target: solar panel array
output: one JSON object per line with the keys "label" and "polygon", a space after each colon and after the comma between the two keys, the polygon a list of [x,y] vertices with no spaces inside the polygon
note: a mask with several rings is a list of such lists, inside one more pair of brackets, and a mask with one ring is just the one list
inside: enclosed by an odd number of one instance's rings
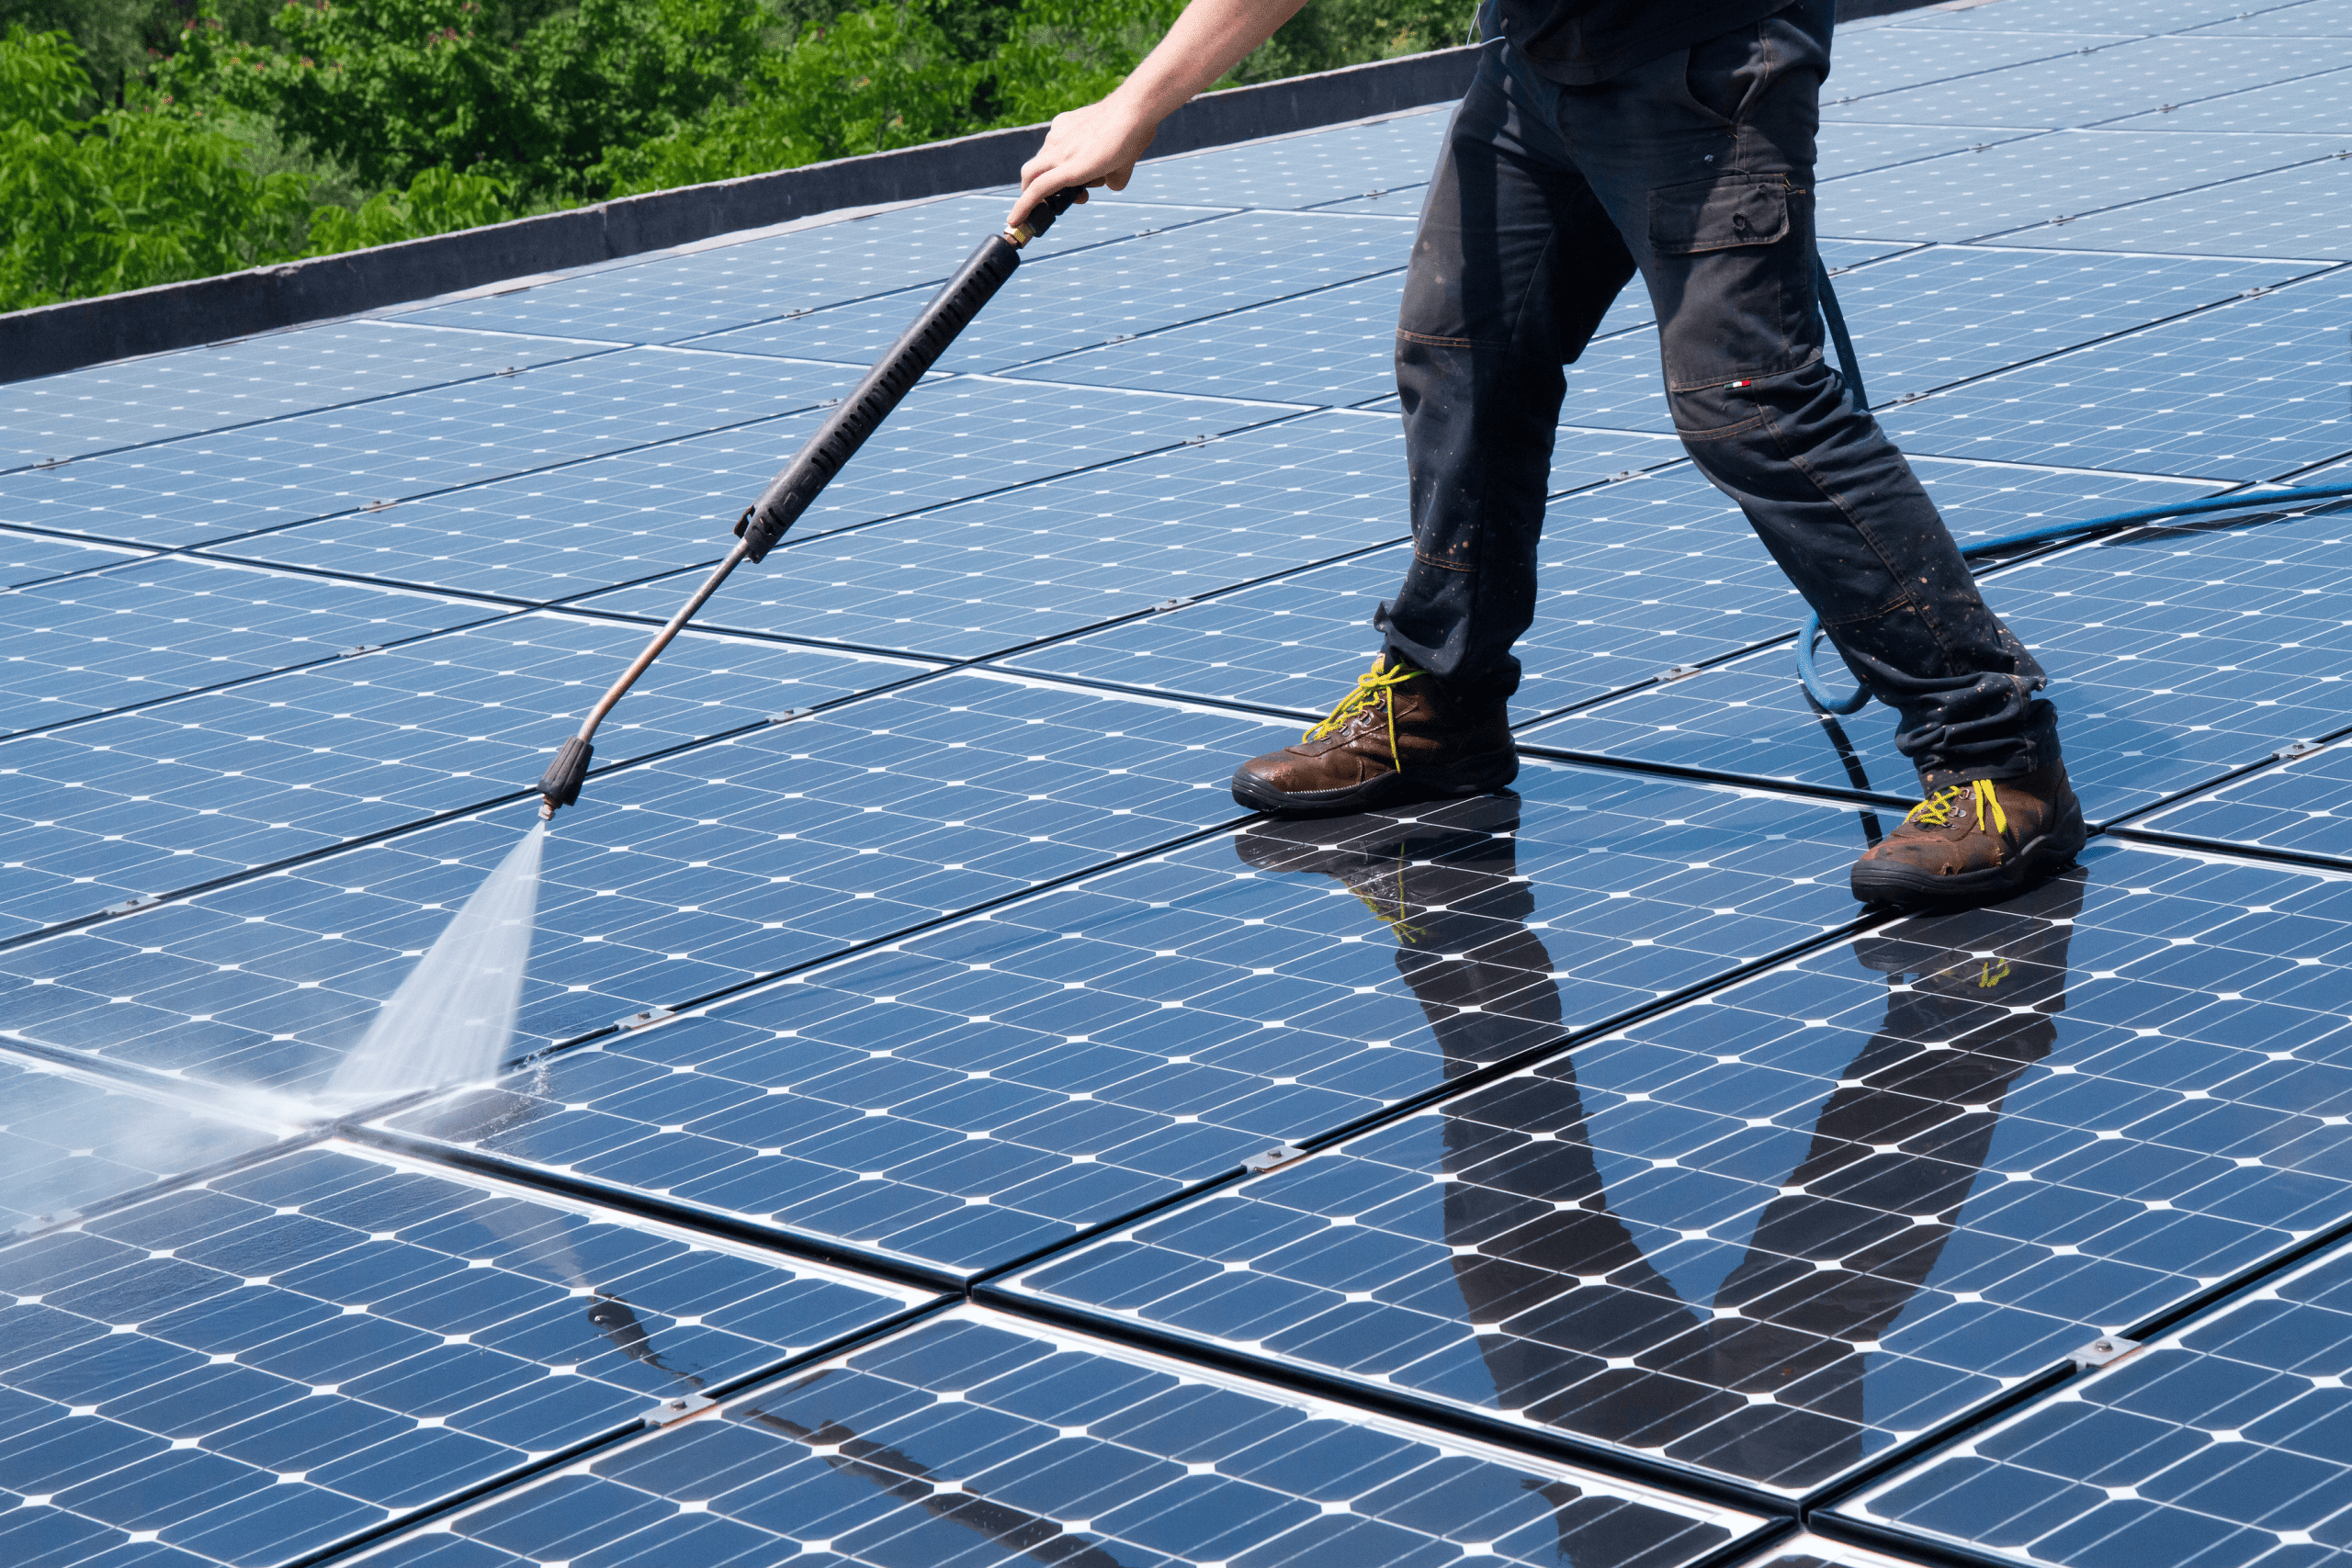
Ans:
{"label": "solar panel array", "polygon": [[1409,549],[1389,335],[1443,107],[1158,161],[1066,219],[769,560],[735,577],[605,726],[584,797],[554,825],[508,1064],[483,1081],[355,1108],[326,1090],[385,1000],[537,818],[530,784],[581,713],[727,548],[731,520],[1004,209],[995,190],[813,221],[0,389],[0,1562],[62,1567],[673,1568],[676,1563],[1919,1568],[1962,1562],[2302,1568],[2352,1551],[2352,561],[2351,509],[2288,491],[2352,478],[2352,12],[2342,0],[1992,0],[1843,28],[1821,130],[1821,240],[1881,415],[1962,540],[2256,490],[2267,509],[2004,553],[1981,567],[1987,595],[2045,662],[2095,838],[2076,872],[1993,910],[1898,920],[1852,904],[1844,869],[1917,795],[1880,713],[1826,715],[1791,677],[1801,602],[1672,434],[1647,298],[1629,293],[1569,375],[1508,794],[1289,824],[1241,812],[1225,781],[1345,692]]}

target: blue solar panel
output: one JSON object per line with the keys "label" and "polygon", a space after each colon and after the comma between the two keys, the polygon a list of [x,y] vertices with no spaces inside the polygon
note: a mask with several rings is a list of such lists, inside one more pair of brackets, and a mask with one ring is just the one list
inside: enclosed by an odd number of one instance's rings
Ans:
{"label": "blue solar panel", "polygon": [[[2146,251],[2352,259],[2352,220],[2346,217],[2352,199],[2352,159],[2340,152],[2322,159],[2205,191],[2093,216],[2079,224],[2030,236],[2036,243],[2098,248],[2136,247]],[[2352,72],[2333,77],[2332,92],[2352,94]]]}
{"label": "blue solar panel", "polygon": [[1378,215],[1411,220],[1419,220],[1426,198],[1429,185],[1424,181],[1390,189],[1369,191],[1362,195],[1315,205],[1311,210],[1348,214]]}
{"label": "blue solar panel", "polygon": [[[556,744],[645,643],[642,628],[534,613],[301,671],[22,739],[0,748],[0,933],[12,935],[93,914],[132,897],[165,895],[521,792],[538,777]],[[675,643],[597,736],[597,762],[607,766],[909,677],[925,667],[692,632]]]}
{"label": "blue solar panel", "polygon": [[[1791,633],[1805,611],[1735,506],[1685,466],[1554,502],[1540,552],[1536,622],[1514,650],[1524,670],[1512,714],[1518,723]],[[1399,587],[1407,557],[1399,547],[1013,656],[1008,663],[1040,671],[1318,715],[1329,708],[1379,649],[1371,613]],[[1982,537],[2199,493],[2177,483],[1924,459],[1914,468],[1962,537]]]}
{"label": "blue solar panel", "polygon": [[103,538],[173,546],[201,544],[419,494],[807,408],[846,390],[855,377],[842,367],[649,348],[616,352],[495,378],[441,388],[0,477],[0,502],[8,521]]}
{"label": "blue solar panel", "polygon": [[[1822,124],[1817,134],[1816,179],[1825,183],[1876,170],[2047,134],[2041,130],[2018,127],[1888,125],[1864,122],[1835,121]],[[1845,209],[1842,193],[1833,189],[1822,192],[1819,223],[1824,227],[1843,226],[1832,216]],[[1904,227],[1912,226],[1905,213]]]}
{"label": "blue solar panel", "polygon": [[[1225,784],[1233,762],[1282,739],[1282,730],[1252,717],[989,676],[956,675],[596,778],[548,840],[515,1055],[655,1005],[673,1006],[1236,819]],[[384,840],[0,953],[0,1021],[30,1040],[222,1082],[315,1083],[325,1077],[463,900],[537,818],[533,800]],[[531,730],[549,747],[564,731],[539,718]],[[776,655],[827,669],[809,649],[775,649]]]}
{"label": "blue solar panel", "polygon": [[2346,1433],[2346,1377],[2352,1372],[2352,1249],[2338,1247],[2295,1272],[2238,1295],[2226,1306],[2078,1381],[1842,1506],[1838,1512],[1905,1539],[1954,1540],[2007,1562],[2063,1567],[2137,1561],[2274,1568],[2338,1560],[2352,1543],[2352,1438]]}
{"label": "blue solar panel", "polygon": [[1830,805],[1530,763],[1512,795],[1397,815],[1261,827],[1192,847],[821,970],[693,1019],[559,1055],[489,1091],[393,1119],[392,1126],[537,1170],[621,1187],[658,1186],[674,1202],[892,1259],[963,1273],[999,1265],[1238,1168],[1245,1156],[1328,1130],[1832,929],[1850,912],[1841,868],[1863,840],[1851,810]]}
{"label": "blue solar panel", "polygon": [[146,552],[0,528],[0,591],[52,578],[144,558]]}
{"label": "blue solar panel", "polygon": [[115,363],[10,384],[0,389],[0,468],[59,460],[512,370],[594,352],[594,345],[551,340],[361,321],[333,323]]}
{"label": "blue solar panel", "polygon": [[1282,1568],[1351,1563],[1668,1568],[1707,1561],[1760,1530],[1760,1517],[1628,1484],[1546,1459],[1518,1455],[1236,1377],[971,1307],[964,1307],[751,1394],[719,1413],[636,1441],[363,1556],[371,1568],[554,1568],[557,1563],[670,1568],[676,1564],[1071,1564],[1075,1568],[1171,1568],[1211,1562]]}
{"label": "blue solar panel", "polygon": [[2029,9],[2013,6],[2006,11],[1970,6],[1958,9],[1925,8],[1904,15],[1896,25],[1966,31],[1983,28],[2011,30],[2023,28],[2029,19],[2036,29],[2157,33],[2199,28],[2223,19],[2283,11],[2287,7],[2271,0],[2035,0]]}
{"label": "blue solar panel", "polygon": [[0,635],[20,651],[0,658],[0,734],[44,727],[176,694],[492,618],[503,612],[491,606],[357,584],[166,557],[0,592]]}
{"label": "blue solar panel", "polygon": [[[2244,88],[2298,77],[2340,63],[2304,39],[2199,37],[2192,39],[2160,37],[2088,47],[2061,58],[1877,95],[1846,105],[1824,104],[1824,118],[1929,124],[2038,125],[2053,128],[2087,126]],[[1931,35],[1921,39],[1923,53],[1938,48]],[[2066,25],[2045,17],[2045,25]]]}
{"label": "blue solar panel", "polygon": [[[1428,181],[1453,109],[1443,104],[1386,118],[1141,163],[1125,192],[1093,191],[1089,199],[1121,204],[1196,204],[1299,209]],[[1082,210],[1072,215],[1081,230],[1092,215]]]}
{"label": "blue solar panel", "polygon": [[[961,197],[897,208],[858,218],[826,217],[818,222],[652,256],[558,278],[503,287],[475,298],[431,305],[401,314],[395,320],[637,343],[669,342],[842,302],[933,284],[951,275],[972,249],[1002,225],[1007,204],[988,197]],[[1052,231],[1034,254],[1041,256],[1098,237],[1073,224]],[[910,319],[922,301],[910,296],[903,306]]]}
{"label": "blue solar panel", "polygon": [[[2352,585],[2352,547],[2343,516],[2322,516],[2216,533],[2170,531],[2082,547],[1987,577],[1985,597],[2050,671],[2070,773],[2093,818],[2114,817],[2263,759],[2289,742],[2340,728],[2345,705],[2333,692],[2352,671],[2352,643],[2334,605]],[[1892,748],[1894,714],[1875,707],[1841,721],[1816,716],[1795,681],[1790,650],[1781,647],[1677,683],[1568,716],[1527,735],[1529,741],[1740,774],[1916,796],[1916,776]]]}
{"label": "blue solar panel", "polygon": [[[218,547],[225,554],[537,602],[571,597],[718,559],[731,545],[731,525],[825,418],[815,412],[627,452]],[[795,526],[795,539],[1023,483],[1261,423],[1292,412],[1259,404],[1145,394],[1120,396],[958,377],[921,386]],[[685,588],[663,586],[656,594],[683,597]]]}
{"label": "blue solar panel", "polygon": [[293,1561],[649,1417],[666,1401],[721,1387],[886,1322],[925,1299],[915,1292],[338,1144],[291,1154],[0,1251],[8,1349],[0,1377],[12,1418],[0,1471],[19,1506],[5,1518],[11,1561],[245,1564]]}
{"label": "blue solar panel", "polygon": [[[943,370],[994,370],[1401,267],[1408,257],[1413,230],[1387,220],[1308,213],[1254,211],[1189,222],[1058,254],[1024,267],[938,362]],[[916,306],[913,300],[889,297],[698,340],[695,346],[865,365],[878,358],[903,332]],[[1076,239],[1087,232],[1088,210],[1078,208],[1061,221]],[[1106,210],[1104,226],[1131,222],[1134,209]]]}
{"label": "blue solar panel", "polygon": [[2138,826],[2200,840],[2335,859],[2352,866],[2352,749],[2339,744],[2311,754],[2291,757],[2279,766],[2256,773],[2142,819]]}
{"label": "blue solar panel", "polygon": [[[2346,90],[2352,81],[2341,68],[2153,111],[2113,122],[2111,130],[2222,131],[2301,138],[2314,133],[2352,131],[2352,106],[2347,106]],[[2259,15],[2236,26],[2251,28],[2272,18]],[[2352,35],[2352,24],[2347,24],[2338,37]],[[2273,23],[2273,31],[2285,31],[2284,22]],[[2290,7],[2281,17],[2306,7]]]}
{"label": "blue solar panel", "polygon": [[2313,269],[2293,264],[2198,258],[2060,254],[2037,250],[1938,246],[1859,268],[1835,286],[1855,344],[1864,381],[1878,404],[2052,354],[2156,321],[2234,299],[2248,289],[2273,288]]}
{"label": "blue solar panel", "polygon": [[2197,28],[2199,35],[2230,36],[2293,36],[2339,38],[2352,37],[2352,0],[2300,0],[2296,3],[2266,6],[2255,12]]}
{"label": "blue solar panel", "polygon": [[1897,924],[1642,1023],[1031,1269],[1007,1288],[1035,1298],[1528,1430],[1559,1434],[1787,1495],[1807,1495],[2065,1359],[2101,1331],[2129,1327],[2287,1249],[2352,1212],[2352,1128],[2311,1095],[2352,1069],[2337,1006],[2352,882],[2185,855],[2095,845],[2079,874],[1995,910]]}
{"label": "blue solar panel", "polygon": [[2352,449],[2352,422],[2345,405],[2352,377],[2343,347],[2352,285],[2329,275],[2140,332],[1887,412],[1883,419],[1899,445],[1920,453],[2247,480],[2277,477]]}
{"label": "blue solar panel", "polygon": [[47,1061],[0,1051],[0,1238],[70,1222],[84,1213],[177,1176],[220,1166],[300,1131],[296,1122],[209,1113],[187,1103]]}
{"label": "blue solar panel", "polygon": [[[762,570],[732,578],[702,615],[703,624],[959,658],[978,657],[1391,540],[1405,533],[1401,439],[1394,418],[1338,412],[1264,427],[1179,451],[1081,473],[860,531],[798,541],[771,557]],[[586,607],[666,618],[687,588],[670,581],[590,598]]]}
{"label": "blue solar panel", "polygon": [[1922,34],[1905,26],[1900,14],[1886,27],[1840,31],[1832,46],[1832,71],[1825,88],[1824,107],[1868,102],[1873,96],[2051,59],[2125,41],[2145,31],[2138,26],[2098,31],[2022,30],[2024,20],[2032,14],[2013,10],[2004,20],[2021,30],[2003,31],[1986,28],[1953,34]]}

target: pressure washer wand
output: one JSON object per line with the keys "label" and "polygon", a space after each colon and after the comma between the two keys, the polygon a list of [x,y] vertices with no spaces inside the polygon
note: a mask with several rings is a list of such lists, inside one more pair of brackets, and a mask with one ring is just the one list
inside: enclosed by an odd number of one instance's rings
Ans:
{"label": "pressure washer wand", "polygon": [[576,734],[560,747],[538,785],[543,820],[578,799],[593,756],[593,737],[607,714],[744,559],[760,562],[1018,267],[1021,249],[1046,231],[1078,197],[1067,189],[1046,198],[1022,225],[990,236],[977,248],[886,355],[840,405],[733,526],[739,542],[591,710]]}

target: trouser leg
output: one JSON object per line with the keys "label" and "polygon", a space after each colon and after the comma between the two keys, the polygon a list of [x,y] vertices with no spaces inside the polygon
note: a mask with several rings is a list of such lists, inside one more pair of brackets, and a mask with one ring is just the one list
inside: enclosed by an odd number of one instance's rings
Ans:
{"label": "trouser leg", "polygon": [[1399,591],[1374,615],[1390,649],[1437,678],[1458,701],[1501,700],[1516,690],[1521,670],[1510,649],[1532,621],[1536,592],[1536,555],[1566,363],[1575,360],[1634,269],[1634,258],[1552,127],[1544,88],[1505,67],[1500,41],[1488,43],[1474,84],[1452,120],[1414,246],[1399,318],[1396,364],[1407,440],[1414,552]]}
{"label": "trouser leg", "polygon": [[1832,23],[1829,0],[1801,0],[1783,11],[1590,88],[1556,88],[1556,120],[1568,149],[1640,265],[1657,309],[1666,381],[1676,426],[1701,471],[1735,501],[1810,604],[1852,671],[1901,716],[1895,743],[1932,786],[1970,778],[2011,778],[2058,760],[2055,727],[2039,665],[1985,604],[1949,532],[1904,458],[1826,362],[1814,271],[1814,143]]}

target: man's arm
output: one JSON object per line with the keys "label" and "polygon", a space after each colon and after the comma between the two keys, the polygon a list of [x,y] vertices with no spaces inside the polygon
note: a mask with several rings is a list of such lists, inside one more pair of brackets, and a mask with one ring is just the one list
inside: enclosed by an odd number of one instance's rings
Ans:
{"label": "man's arm", "polygon": [[1040,150],[1022,169],[1023,189],[1008,218],[1008,227],[1018,225],[1037,203],[1059,189],[1075,188],[1081,202],[1088,186],[1106,185],[1114,191],[1125,188],[1136,164],[1168,115],[1213,84],[1266,40],[1304,6],[1306,0],[1192,0],[1168,33],[1139,65],[1112,94],[1097,103],[1057,116]]}

